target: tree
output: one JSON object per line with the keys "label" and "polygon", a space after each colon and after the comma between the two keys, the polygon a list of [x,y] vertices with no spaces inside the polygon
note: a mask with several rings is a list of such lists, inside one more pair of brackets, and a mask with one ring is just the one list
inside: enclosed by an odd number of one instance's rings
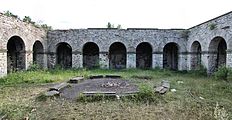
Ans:
{"label": "tree", "polygon": [[109,21],[107,24],[107,28],[114,28],[114,24],[111,24]]}
{"label": "tree", "polygon": [[117,29],[121,29],[122,27],[119,23],[117,26]]}

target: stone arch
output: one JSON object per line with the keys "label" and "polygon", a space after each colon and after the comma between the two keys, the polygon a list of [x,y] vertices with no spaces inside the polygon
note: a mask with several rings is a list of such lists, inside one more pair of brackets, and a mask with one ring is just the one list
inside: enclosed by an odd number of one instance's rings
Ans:
{"label": "stone arch", "polygon": [[44,49],[43,44],[39,41],[35,41],[35,43],[33,45],[33,63],[36,64],[41,65],[39,66],[43,67],[44,61]]}
{"label": "stone arch", "polygon": [[152,47],[150,43],[146,42],[143,42],[139,44],[136,48],[136,68],[151,68],[152,66]]}
{"label": "stone arch", "polygon": [[126,68],[127,53],[126,48],[124,44],[120,42],[116,42],[112,44],[111,45],[109,49],[109,64],[110,68],[115,69],[121,69]]}
{"label": "stone arch", "polygon": [[72,66],[72,49],[71,47],[68,43],[62,42],[58,44],[57,45],[56,53],[57,59],[56,57],[57,61],[57,65],[58,65],[63,68],[68,69],[66,68],[71,68]]}
{"label": "stone arch", "polygon": [[93,42],[87,42],[89,43],[85,43],[83,47],[83,52],[82,50],[83,54],[83,67],[90,68],[94,68],[99,67],[99,48],[97,44]]}
{"label": "stone arch", "polygon": [[200,43],[198,41],[194,41],[191,46],[191,62],[190,60],[191,68],[192,70],[196,70],[200,68],[201,62],[201,53],[202,51]]}
{"label": "stone arch", "polygon": [[8,40],[7,45],[7,71],[8,73],[14,71],[22,70],[26,68],[26,57],[25,52],[26,54],[25,45],[25,44],[21,37],[17,36],[13,36]]}
{"label": "stone arch", "polygon": [[167,44],[166,44],[163,49],[163,68],[171,69],[174,70],[178,70],[178,54],[179,48],[177,43],[171,42]]}
{"label": "stone arch", "polygon": [[218,67],[223,66],[221,65],[226,65],[226,56],[227,44],[224,38],[219,36],[216,36],[218,37],[214,37],[210,42],[209,47],[209,58],[208,65],[209,69],[208,67],[208,72],[211,73],[217,71]]}

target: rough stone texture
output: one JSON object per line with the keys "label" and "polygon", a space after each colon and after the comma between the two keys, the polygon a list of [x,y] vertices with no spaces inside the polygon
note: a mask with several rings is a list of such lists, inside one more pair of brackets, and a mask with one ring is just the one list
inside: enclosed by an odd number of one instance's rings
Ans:
{"label": "rough stone texture", "polygon": [[[40,41],[43,46],[43,57],[40,57],[44,67],[54,68],[57,63],[57,48],[60,43],[65,43],[72,48],[71,58],[73,68],[83,68],[83,59],[89,59],[83,56],[83,48],[86,43],[95,43],[99,49],[99,67],[106,69],[110,68],[111,57],[109,56],[110,46],[114,43],[118,42],[123,44],[126,49],[126,62],[125,68],[136,68],[136,56],[139,57],[135,50],[140,43],[149,43],[152,49],[152,61],[147,61],[152,63],[152,68],[157,68],[155,67],[163,68],[164,56],[164,47],[169,43],[175,43],[178,47],[178,53],[174,56],[178,58],[177,69],[180,70],[188,70],[195,69],[195,66],[201,64],[206,67],[209,73],[211,73],[217,69],[220,65],[225,64],[229,67],[232,67],[232,27],[232,11],[223,15],[188,29],[144,29],[142,28],[138,29],[134,28],[124,29],[107,29],[101,28],[81,29],[59,30],[45,31],[16,19],[0,14],[0,76],[3,76],[7,74],[7,41],[13,36],[17,36],[21,38],[25,45],[25,68],[27,69],[33,60],[33,46],[36,41]],[[196,50],[190,48],[194,47],[193,43],[197,41],[201,49],[199,49],[196,54]],[[225,44],[224,49],[219,48],[222,40]],[[87,47],[86,50],[91,49],[91,47]],[[94,60],[90,60],[91,63]]]}
{"label": "rough stone texture", "polygon": [[[25,69],[27,69],[33,61],[33,45],[35,42],[36,41],[40,41],[44,47],[44,52],[47,51],[47,46],[46,33],[44,30],[37,28],[30,24],[22,22],[21,20],[10,17],[4,16],[1,12],[0,14],[0,57],[0,77],[1,77],[7,74],[7,46],[8,40],[14,36],[18,36],[19,37],[23,40],[25,47],[25,53],[26,51],[25,57],[25,61],[23,61],[25,65]],[[46,62],[44,62],[43,67],[47,67]]]}

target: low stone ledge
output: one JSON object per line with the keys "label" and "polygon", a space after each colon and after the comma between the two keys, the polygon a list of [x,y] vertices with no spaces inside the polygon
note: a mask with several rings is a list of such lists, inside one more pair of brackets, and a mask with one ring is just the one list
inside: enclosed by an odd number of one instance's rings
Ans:
{"label": "low stone ledge", "polygon": [[95,75],[93,76],[89,76],[90,79],[95,79],[104,78],[104,76],[102,75]]}
{"label": "low stone ledge", "polygon": [[67,83],[61,83],[59,84],[54,86],[49,89],[49,91],[60,91],[65,88],[69,86],[69,84]]}
{"label": "low stone ledge", "polygon": [[106,75],[105,78],[112,78],[116,79],[123,78],[121,76],[117,75]]}
{"label": "low stone ledge", "polygon": [[46,97],[59,96],[60,94],[60,92],[53,90],[52,91],[48,91],[44,94]]}
{"label": "low stone ledge", "polygon": [[84,79],[84,77],[74,77],[76,78],[72,78],[67,82],[72,83],[79,83],[83,81]]}

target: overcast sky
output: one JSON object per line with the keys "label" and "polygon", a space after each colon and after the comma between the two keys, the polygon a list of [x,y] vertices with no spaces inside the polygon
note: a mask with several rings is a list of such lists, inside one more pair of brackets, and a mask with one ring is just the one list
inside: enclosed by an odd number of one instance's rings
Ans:
{"label": "overcast sky", "polygon": [[188,28],[223,14],[228,12],[232,10],[232,0],[0,0],[0,11],[2,12],[8,10],[15,14],[19,15],[22,19],[25,16],[30,16],[33,21],[40,22],[42,21],[56,29],[67,29],[71,28],[75,29],[82,28],[105,28],[108,21],[116,25],[121,24],[123,29],[124,28]]}

